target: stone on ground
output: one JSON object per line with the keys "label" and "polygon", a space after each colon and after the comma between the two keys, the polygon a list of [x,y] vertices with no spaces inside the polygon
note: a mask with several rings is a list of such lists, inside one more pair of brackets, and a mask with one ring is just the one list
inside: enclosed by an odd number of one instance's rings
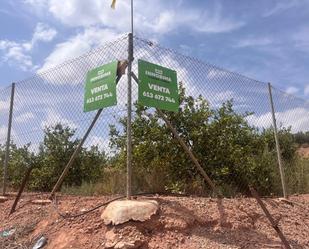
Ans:
{"label": "stone on ground", "polygon": [[[125,231],[123,230],[118,230],[118,231],[113,228],[113,229],[107,232],[106,231],[105,237],[106,241],[104,245],[106,249],[127,249],[146,248],[144,247],[142,246],[146,246],[147,249],[146,243],[147,245],[147,240],[143,234],[139,231],[134,229],[133,230],[132,227]],[[126,234],[125,236],[123,235]]]}
{"label": "stone on ground", "polygon": [[5,196],[0,196],[0,203],[5,202],[9,199]]}
{"label": "stone on ground", "polygon": [[32,203],[34,204],[43,205],[47,205],[51,203],[51,200],[47,199],[35,199],[37,200],[33,200]]}
{"label": "stone on ground", "polygon": [[102,213],[101,217],[106,225],[112,224],[115,225],[122,224],[131,220],[138,221],[145,221],[150,219],[152,215],[156,214],[158,210],[159,206],[158,202],[151,200],[121,200],[119,201],[115,201],[109,204]]}

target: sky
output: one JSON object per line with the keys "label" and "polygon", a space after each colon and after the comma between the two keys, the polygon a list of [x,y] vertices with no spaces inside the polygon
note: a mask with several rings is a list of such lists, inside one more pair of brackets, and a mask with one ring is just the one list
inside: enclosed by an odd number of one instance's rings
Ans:
{"label": "sky", "polygon": [[[271,82],[274,87],[273,92],[277,122],[279,127],[292,127],[292,132],[309,131],[309,0],[261,0],[257,1],[237,0],[186,0],[134,0],[134,27],[136,36],[154,42],[150,43],[143,40],[135,40],[135,57],[143,59],[175,69],[179,80],[183,82],[190,95],[195,96],[202,94],[214,108],[218,108],[225,100],[234,99],[234,108],[241,113],[252,110],[252,115],[248,119],[249,124],[259,127],[268,127],[272,125],[267,82]],[[130,29],[130,0],[117,0],[115,11],[110,8],[111,0],[8,0],[0,2],[0,143],[4,144],[7,130],[10,90],[7,86],[12,82],[17,82],[14,108],[12,134],[13,140],[20,146],[30,142],[36,151],[42,139],[44,128],[60,122],[76,129],[79,137],[85,132],[95,113],[83,113],[83,89],[85,76],[88,70],[116,59],[125,59],[127,54],[127,40],[122,39]],[[116,107],[107,108],[89,138],[88,145],[97,145],[106,150],[109,142],[109,124],[119,125],[117,119],[125,114],[126,82],[123,78],[117,86],[118,103]],[[63,64],[65,61],[79,57],[74,63]],[[133,99],[136,100],[137,89],[135,85]],[[137,72],[136,59],[132,69]]]}
{"label": "sky", "polygon": [[[216,0],[155,0],[135,0],[135,30],[137,36],[149,39],[188,55],[264,82],[269,82],[287,92],[308,99],[309,95],[309,0],[261,0],[257,1],[237,0],[224,1]],[[64,1],[52,0],[7,0],[0,3],[0,67],[0,87],[4,87],[14,81],[18,81],[56,65],[68,59],[73,58],[107,41],[115,39],[119,35],[129,31],[129,0],[117,0],[116,10],[110,9],[110,0],[68,0]]]}

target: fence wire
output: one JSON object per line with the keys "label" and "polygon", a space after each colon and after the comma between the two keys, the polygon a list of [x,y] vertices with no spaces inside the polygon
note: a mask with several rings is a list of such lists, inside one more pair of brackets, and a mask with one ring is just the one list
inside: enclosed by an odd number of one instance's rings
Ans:
{"label": "fence wire", "polygon": [[[295,143],[293,148],[285,146],[290,143],[288,142],[289,136],[282,136],[280,141],[283,164],[285,175],[285,180],[289,194],[298,193],[308,193],[309,181],[309,138],[309,101],[306,101],[300,98],[284,92],[282,90],[272,87],[272,91],[276,113],[277,124],[281,131],[287,129],[290,133],[294,134]],[[294,153],[291,160],[291,154],[296,150],[296,158]],[[308,135],[304,138],[304,134]]]}
{"label": "fence wire", "polygon": [[[281,185],[275,151],[269,91],[267,83],[255,80],[206,63],[165,48],[146,40],[134,37],[134,53],[133,72],[138,75],[137,60],[141,59],[176,70],[179,84],[184,88],[184,97],[179,114],[165,113],[194,152],[207,173],[225,195],[247,194],[249,184],[256,186],[263,195],[281,194]],[[93,50],[82,56],[64,63],[50,70],[39,72],[33,77],[16,83],[12,131],[12,142],[9,179],[12,188],[17,186],[24,171],[25,161],[30,161],[37,166],[34,172],[37,179],[32,181],[30,185],[33,190],[49,190],[59,176],[79,140],[83,137],[96,112],[83,113],[83,97],[86,74],[92,68],[117,60],[126,60],[128,55],[128,40],[126,35],[118,39]],[[133,112],[133,152],[134,192],[147,190],[189,192],[205,194],[208,188],[175,140],[153,108],[145,110],[135,105]],[[124,192],[125,182],[125,125],[127,94],[127,78],[125,74],[117,85],[117,106],[106,108],[103,112],[85,144],[83,151],[68,177],[66,186],[88,184],[97,180],[105,183],[97,189],[89,184],[89,191]],[[290,193],[309,191],[307,184],[309,175],[308,159],[297,154],[299,150],[292,135],[301,132],[306,133],[309,129],[309,105],[306,101],[273,88],[273,95],[287,182]],[[11,87],[0,90],[0,131],[1,157],[3,157],[6,138]],[[133,84],[133,102],[137,102],[137,84]],[[285,129],[289,129],[285,135]]]}
{"label": "fence wire", "polygon": [[7,87],[5,88],[0,90],[0,113],[1,111],[0,120],[0,144],[5,144],[6,140],[7,127],[8,123],[9,112],[10,100],[11,91],[11,87]]}

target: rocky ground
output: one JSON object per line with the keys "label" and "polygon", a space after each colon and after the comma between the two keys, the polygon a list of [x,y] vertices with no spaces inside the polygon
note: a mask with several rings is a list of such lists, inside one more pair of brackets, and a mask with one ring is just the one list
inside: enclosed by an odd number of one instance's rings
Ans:
{"label": "rocky ground", "polygon": [[[8,218],[8,213],[15,197],[11,195],[7,201],[0,203],[0,248],[31,248],[41,236],[45,236],[48,242],[44,248],[55,248],[59,249],[70,248],[159,248],[213,248],[283,248],[278,237],[254,199],[248,198],[221,199],[192,197],[174,197],[166,196],[138,197],[145,199],[154,199],[160,203],[160,211],[147,222],[130,222],[116,226],[105,226],[100,217],[104,206],[86,215],[74,218],[62,218],[52,204],[32,204],[31,200],[45,198],[47,196],[36,194],[28,194],[22,198],[15,213]],[[291,196],[289,203],[275,198],[263,199],[266,205],[274,217],[293,248],[309,248],[309,195]],[[60,212],[67,215],[81,213],[112,198],[110,197],[84,197],[60,196],[58,199],[59,203],[58,207]]]}

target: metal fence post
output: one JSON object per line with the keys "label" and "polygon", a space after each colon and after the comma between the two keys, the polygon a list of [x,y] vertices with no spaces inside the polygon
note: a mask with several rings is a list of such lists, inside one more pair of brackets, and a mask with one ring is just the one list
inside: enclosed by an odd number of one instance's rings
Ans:
{"label": "metal fence post", "polygon": [[127,192],[126,190],[127,199],[130,199],[132,194],[132,129],[131,125],[132,117],[132,80],[131,76],[132,72],[133,50],[133,34],[129,32],[128,39],[128,69],[127,74],[128,78],[127,95],[127,148]]}
{"label": "metal fence post", "polygon": [[65,167],[61,175],[53,188],[51,193],[49,197],[49,199],[52,199],[54,196],[56,192],[61,186],[64,180],[64,179],[68,173],[70,168],[73,164],[78,155],[81,150],[84,143],[88,137],[90,133],[101,114],[103,109],[99,109],[96,114],[92,122],[88,128],[82,139],[80,141],[72,155],[69,161]]}
{"label": "metal fence post", "polygon": [[255,198],[258,204],[261,208],[274,229],[277,233],[279,237],[284,245],[286,249],[291,249],[291,247],[289,244],[289,243],[280,229],[278,225],[278,222],[276,222],[259,196],[257,191],[252,187],[250,186],[249,188],[253,197]]}
{"label": "metal fence post", "polygon": [[272,94],[272,87],[270,83],[268,83],[269,94],[270,98],[271,109],[273,126],[274,130],[274,134],[276,147],[277,153],[277,157],[279,168],[282,186],[283,194],[284,198],[287,198],[286,187],[285,183],[284,174],[282,163],[280,146],[278,138],[278,134],[276,120],[275,114],[274,105]]}
{"label": "metal fence post", "polygon": [[1,194],[5,195],[6,193],[7,177],[8,161],[9,163],[10,149],[11,131],[12,123],[13,107],[14,103],[15,87],[15,83],[12,83],[11,90],[11,97],[10,102],[9,117],[7,135],[6,148],[4,164],[3,177],[3,193]]}

